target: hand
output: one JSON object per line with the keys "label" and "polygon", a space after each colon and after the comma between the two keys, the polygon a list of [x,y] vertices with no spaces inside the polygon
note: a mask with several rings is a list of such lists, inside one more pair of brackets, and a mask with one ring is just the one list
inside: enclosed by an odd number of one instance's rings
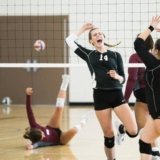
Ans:
{"label": "hand", "polygon": [[31,144],[26,144],[26,149],[28,150],[32,150],[33,149],[33,145]]}
{"label": "hand", "polygon": [[33,89],[29,87],[27,88],[26,89],[26,94],[31,96],[33,93]]}
{"label": "hand", "polygon": [[93,28],[95,28],[95,27],[91,22],[87,22],[83,24],[81,28],[85,31],[88,30],[89,30]]}
{"label": "hand", "polygon": [[106,73],[110,75],[110,77],[112,77],[114,79],[119,79],[119,76],[115,70],[110,70]]}
{"label": "hand", "polygon": [[153,28],[159,32],[160,32],[160,16],[153,16],[151,22],[151,24],[149,25],[153,26]]}
{"label": "hand", "polygon": [[85,23],[81,26],[81,27],[76,33],[77,36],[79,36],[84,32],[93,28],[95,28],[95,27],[91,22],[87,22]]}

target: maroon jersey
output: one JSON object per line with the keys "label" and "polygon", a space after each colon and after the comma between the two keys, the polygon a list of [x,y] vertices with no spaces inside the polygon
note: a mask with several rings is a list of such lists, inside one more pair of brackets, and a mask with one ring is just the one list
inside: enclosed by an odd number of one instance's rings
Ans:
{"label": "maroon jersey", "polygon": [[[43,127],[45,126],[42,126],[36,122],[31,106],[31,96],[27,95],[26,95],[26,109],[29,123],[31,128],[35,128],[39,129],[43,132],[45,136],[41,141],[42,142],[46,142],[44,143],[40,143],[41,146],[47,146],[47,144],[50,145],[55,145],[60,144],[60,139],[58,134],[54,128],[47,126]],[[36,147],[39,147],[39,145],[37,142]]]}
{"label": "maroon jersey", "polygon": [[[133,67],[128,68],[128,79],[126,85],[125,96],[124,94],[126,101],[128,101],[131,95],[132,91],[135,91],[142,88],[145,88],[145,78],[144,80],[145,74],[145,67]],[[138,55],[138,54],[135,53],[131,55],[129,61],[129,63],[143,63]]]}

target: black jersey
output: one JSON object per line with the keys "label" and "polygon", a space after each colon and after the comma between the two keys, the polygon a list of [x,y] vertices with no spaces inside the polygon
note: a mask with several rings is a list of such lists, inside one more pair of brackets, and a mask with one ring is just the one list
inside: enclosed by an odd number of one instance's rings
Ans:
{"label": "black jersey", "polygon": [[140,57],[144,63],[146,67],[146,72],[145,76],[146,84],[146,92],[147,100],[150,112],[153,118],[157,118],[157,116],[160,116],[160,97],[159,99],[160,93],[160,60],[156,59],[152,54],[148,52],[147,48],[146,48],[144,40],[140,38],[137,38],[134,44],[135,45],[135,49]]}
{"label": "black jersey", "polygon": [[[74,52],[80,57],[84,60],[85,60],[88,66],[92,76],[96,82],[94,88],[110,90],[117,89],[122,89],[122,85],[119,81],[119,80],[111,78],[109,74],[106,73],[110,70],[114,70],[121,76],[125,79],[124,69],[123,66],[123,62],[121,56],[118,52],[115,52],[108,50],[104,53],[101,53],[96,50],[90,50],[76,43],[77,47],[78,46],[76,50]],[[124,84],[124,81],[123,82]]]}

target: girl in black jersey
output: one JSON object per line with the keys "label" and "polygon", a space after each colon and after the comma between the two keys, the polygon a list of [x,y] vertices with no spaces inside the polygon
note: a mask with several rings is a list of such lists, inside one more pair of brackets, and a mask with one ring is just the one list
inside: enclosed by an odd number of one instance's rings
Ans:
{"label": "girl in black jersey", "polygon": [[135,44],[135,49],[140,57],[144,63],[146,67],[145,79],[146,81],[146,96],[150,115],[151,115],[147,120],[147,121],[141,133],[139,143],[140,146],[141,160],[151,160],[151,155],[152,151],[151,149],[151,145],[155,140],[157,138],[160,136],[160,39],[157,39],[152,50],[152,55],[147,49],[145,43],[145,41],[150,34],[154,29],[158,31],[160,31],[160,26],[158,29],[158,25],[160,22],[160,16],[156,16],[154,17],[153,17],[150,25],[145,31],[141,33],[135,41],[134,46]]}
{"label": "girl in black jersey", "polygon": [[[104,140],[105,152],[108,160],[116,160],[114,140],[115,139],[114,134],[112,123],[112,109],[119,118],[124,125],[127,134],[131,137],[135,137],[137,134],[137,127],[135,119],[133,113],[124,99],[122,92],[122,84],[124,83],[125,79],[123,64],[121,56],[118,52],[114,52],[108,49],[104,41],[105,37],[101,30],[90,23],[86,23],[75,33],[66,38],[66,42],[74,51],[74,52],[86,62],[91,73],[92,77],[94,81],[93,91],[94,105],[96,115],[99,122],[101,126],[104,136]],[[91,50],[84,47],[75,42],[78,37],[83,33],[89,30],[89,41],[95,48],[95,50]],[[122,124],[118,129],[122,133],[124,133],[124,128]]]}

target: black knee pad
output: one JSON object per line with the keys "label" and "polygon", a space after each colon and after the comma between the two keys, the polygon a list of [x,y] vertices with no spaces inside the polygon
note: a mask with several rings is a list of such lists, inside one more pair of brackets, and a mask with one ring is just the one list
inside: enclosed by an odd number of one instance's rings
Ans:
{"label": "black knee pad", "polygon": [[126,134],[130,137],[133,138],[137,136],[138,135],[138,131],[137,134],[133,135],[132,135],[128,132],[126,130]]}
{"label": "black knee pad", "polygon": [[114,146],[115,142],[115,137],[114,136],[110,138],[108,137],[104,137],[104,145],[108,148],[112,148]]}
{"label": "black knee pad", "polygon": [[140,153],[148,154],[152,154],[152,149],[151,144],[147,143],[146,143],[140,139],[139,142],[139,147]]}

